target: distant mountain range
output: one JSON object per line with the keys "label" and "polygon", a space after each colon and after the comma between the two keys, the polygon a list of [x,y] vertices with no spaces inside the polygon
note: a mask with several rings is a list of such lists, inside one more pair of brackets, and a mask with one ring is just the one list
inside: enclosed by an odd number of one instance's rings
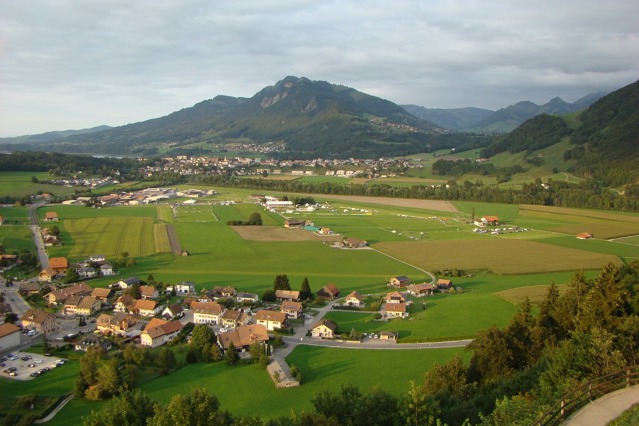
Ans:
{"label": "distant mountain range", "polygon": [[273,156],[306,158],[319,157],[356,157],[365,158],[406,155],[438,149],[464,146],[478,148],[488,146],[492,141],[482,136],[473,136],[459,132],[498,133],[511,130],[527,120],[540,114],[564,114],[583,109],[601,97],[602,93],[589,95],[571,104],[557,98],[541,106],[528,102],[521,102],[498,111],[475,108],[445,109],[428,109],[412,105],[401,107],[389,101],[340,85],[289,76],[272,86],[266,87],[250,98],[219,96],[162,117],[112,128],[105,126],[76,131],[50,132],[40,135],[0,139],[0,148],[11,151],[34,150],[74,153],[143,156],[184,154],[204,155],[222,151],[231,146],[240,151],[244,144],[284,146]]}
{"label": "distant mountain range", "polygon": [[554,98],[544,105],[538,105],[529,101],[522,101],[497,111],[475,108],[441,109],[431,109],[414,105],[401,105],[405,110],[416,117],[429,121],[444,128],[460,131],[479,133],[508,133],[527,120],[541,114],[566,114],[585,109],[606,94],[604,91],[587,95],[572,103],[567,102],[558,97]]}

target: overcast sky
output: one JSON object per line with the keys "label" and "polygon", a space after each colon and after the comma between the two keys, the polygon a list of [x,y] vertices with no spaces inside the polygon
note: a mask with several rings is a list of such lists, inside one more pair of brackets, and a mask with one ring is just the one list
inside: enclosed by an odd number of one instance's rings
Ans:
{"label": "overcast sky", "polygon": [[639,0],[454,1],[394,1],[254,0],[230,1],[190,0],[32,0],[0,0],[0,136],[35,134],[52,130],[79,129],[105,124],[113,126],[159,117],[218,95],[249,97],[289,75],[340,84],[402,104],[415,104],[431,108],[479,107],[497,110],[525,99],[542,104],[557,95],[571,102],[591,92],[615,90],[639,79]]}

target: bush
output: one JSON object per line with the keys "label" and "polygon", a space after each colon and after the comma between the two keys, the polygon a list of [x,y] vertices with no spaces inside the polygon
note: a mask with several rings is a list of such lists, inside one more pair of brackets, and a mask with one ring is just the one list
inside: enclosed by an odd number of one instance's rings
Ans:
{"label": "bush", "polygon": [[380,320],[382,318],[382,314],[378,312],[378,313],[375,314],[374,317],[375,320]]}

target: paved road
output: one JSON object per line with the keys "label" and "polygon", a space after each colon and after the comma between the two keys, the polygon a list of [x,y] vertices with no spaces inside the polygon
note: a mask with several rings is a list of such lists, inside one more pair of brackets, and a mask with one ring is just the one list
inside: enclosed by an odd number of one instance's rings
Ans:
{"label": "paved road", "polygon": [[605,426],[612,420],[618,417],[633,405],[639,402],[639,385],[633,387],[622,389],[604,396],[590,403],[574,414],[562,425],[566,426]]}

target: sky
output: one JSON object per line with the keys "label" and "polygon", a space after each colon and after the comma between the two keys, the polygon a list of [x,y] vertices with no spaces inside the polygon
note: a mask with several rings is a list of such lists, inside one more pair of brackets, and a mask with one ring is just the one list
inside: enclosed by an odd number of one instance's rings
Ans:
{"label": "sky", "polygon": [[344,85],[401,104],[414,104],[430,108],[478,107],[496,110],[527,99],[541,105],[557,95],[570,103],[592,92],[616,90],[639,79],[639,0],[581,0],[574,2],[555,0],[462,1],[458,0],[387,1],[271,0],[214,1],[206,0],[1,0],[0,5],[0,137],[35,134],[47,131],[87,128],[100,125],[116,126],[162,116],[219,95],[248,97],[290,75]]}

